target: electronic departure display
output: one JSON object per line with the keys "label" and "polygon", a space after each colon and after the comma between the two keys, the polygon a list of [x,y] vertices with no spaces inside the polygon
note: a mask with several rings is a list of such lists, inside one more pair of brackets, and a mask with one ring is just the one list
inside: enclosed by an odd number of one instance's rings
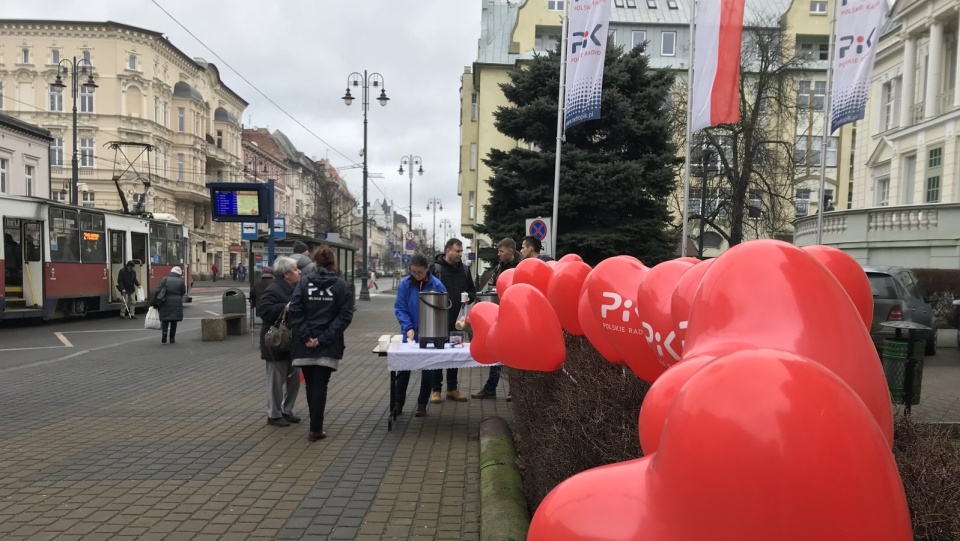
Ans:
{"label": "electronic departure display", "polygon": [[242,222],[255,223],[268,221],[270,211],[267,185],[256,183],[231,183],[219,182],[206,185],[210,191],[212,216],[213,220],[224,222]]}

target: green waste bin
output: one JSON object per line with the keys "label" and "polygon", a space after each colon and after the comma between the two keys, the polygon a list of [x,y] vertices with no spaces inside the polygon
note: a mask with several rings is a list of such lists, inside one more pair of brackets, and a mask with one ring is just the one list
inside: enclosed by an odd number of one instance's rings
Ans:
{"label": "green waste bin", "polygon": [[[905,338],[888,338],[883,341],[881,361],[893,403],[898,404],[905,404],[904,392],[906,375],[908,364],[908,348],[911,342]],[[918,405],[920,401],[923,367],[925,340],[914,340],[913,346],[912,357],[915,361],[912,388],[911,405]]]}
{"label": "green waste bin", "polygon": [[225,291],[222,296],[222,314],[246,314],[247,306],[245,294],[240,290],[235,288],[230,288]]}

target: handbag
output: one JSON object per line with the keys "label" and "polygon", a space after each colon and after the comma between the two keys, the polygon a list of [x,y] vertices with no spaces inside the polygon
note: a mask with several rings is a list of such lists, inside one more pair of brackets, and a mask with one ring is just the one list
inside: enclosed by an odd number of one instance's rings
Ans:
{"label": "handbag", "polygon": [[150,329],[157,330],[161,329],[162,325],[159,315],[158,309],[155,307],[150,307],[145,318],[144,323],[144,329]]}
{"label": "handbag", "polygon": [[286,313],[283,313],[279,319],[266,331],[264,338],[264,342],[267,348],[279,352],[289,352],[292,339],[292,330],[286,323]]}
{"label": "handbag", "polygon": [[164,278],[158,286],[157,290],[155,293],[154,299],[151,306],[158,308],[164,304],[166,299],[166,278]]}

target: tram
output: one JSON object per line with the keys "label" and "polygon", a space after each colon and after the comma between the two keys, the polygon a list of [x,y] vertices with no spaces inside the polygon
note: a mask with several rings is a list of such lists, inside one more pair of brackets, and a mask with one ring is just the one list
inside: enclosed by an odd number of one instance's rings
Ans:
{"label": "tram", "polygon": [[84,316],[91,313],[119,311],[124,305],[116,285],[118,273],[128,261],[133,261],[143,290],[136,295],[136,306],[142,308],[149,306],[155,285],[176,266],[182,267],[185,284],[191,284],[189,229],[170,215],[140,216],[70,205],[33,197],[0,195],[0,220],[4,240],[0,254],[0,320],[31,318],[49,319]]}

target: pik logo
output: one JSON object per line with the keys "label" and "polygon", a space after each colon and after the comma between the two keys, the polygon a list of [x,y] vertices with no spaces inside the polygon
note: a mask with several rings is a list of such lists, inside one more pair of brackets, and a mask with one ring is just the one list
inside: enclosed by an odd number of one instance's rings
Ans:
{"label": "pik logo", "polygon": [[[655,331],[650,323],[642,322],[641,325],[646,332],[645,337],[648,343],[652,348],[655,344],[657,354],[660,359],[660,363],[667,369],[672,365],[664,362],[665,352],[676,361],[680,361],[681,357],[679,353],[674,349],[674,343],[676,342],[677,336],[675,331],[671,331],[664,339],[660,332]],[[687,328],[688,321],[683,321],[678,324],[679,329],[684,330]],[[680,346],[682,351],[685,342],[681,341]]]}
{"label": "pik logo", "polygon": [[839,59],[844,59],[850,53],[850,49],[854,46],[854,50],[852,54],[861,55],[873,46],[873,38],[877,28],[872,28],[868,36],[858,35],[846,35],[838,38],[838,55]]}
{"label": "pik logo", "polygon": [[332,287],[328,288],[322,290],[316,286],[312,283],[308,283],[307,296],[312,298],[315,293],[319,291],[321,292],[320,296],[333,297]]}
{"label": "pik logo", "polygon": [[598,32],[600,32],[603,26],[603,24],[598,23],[595,27],[592,32],[585,31],[581,32],[575,32],[571,35],[575,38],[584,38],[578,41],[573,41],[572,46],[571,54],[576,54],[579,49],[587,49],[591,42],[598,47],[602,45],[600,41],[597,38]]}
{"label": "pik logo", "polygon": [[629,323],[631,312],[639,316],[639,315],[633,301],[629,299],[624,302],[622,298],[619,294],[611,292],[604,292],[601,296],[612,301],[610,304],[601,305],[601,319],[607,319],[608,312],[612,310],[619,310],[622,306],[623,310],[621,316],[620,316],[623,323]]}

